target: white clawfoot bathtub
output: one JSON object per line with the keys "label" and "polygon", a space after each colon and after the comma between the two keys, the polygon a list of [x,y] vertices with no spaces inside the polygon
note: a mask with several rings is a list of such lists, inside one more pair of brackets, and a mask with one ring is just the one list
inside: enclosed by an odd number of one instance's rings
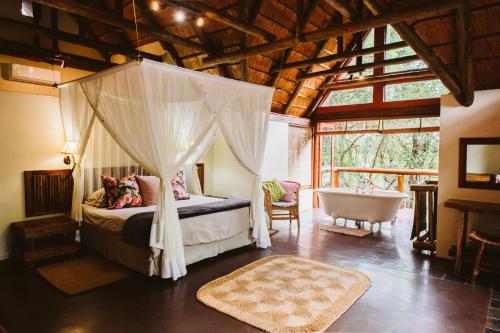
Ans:
{"label": "white clawfoot bathtub", "polygon": [[407,196],[406,194],[394,191],[375,191],[372,193],[356,193],[355,190],[343,188],[326,188],[314,190],[319,195],[320,206],[324,212],[332,217],[334,221],[338,218],[353,220],[357,222],[368,222],[371,224],[385,222],[389,221],[394,222],[399,208],[402,202]]}

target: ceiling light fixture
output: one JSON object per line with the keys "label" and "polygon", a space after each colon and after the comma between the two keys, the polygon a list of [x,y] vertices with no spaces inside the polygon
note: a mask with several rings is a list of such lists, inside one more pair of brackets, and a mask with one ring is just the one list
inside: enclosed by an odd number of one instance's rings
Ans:
{"label": "ceiling light fixture", "polygon": [[160,2],[158,1],[152,1],[151,4],[151,10],[155,11],[159,11],[160,9]]}
{"label": "ceiling light fixture", "polygon": [[184,22],[186,18],[186,15],[184,11],[178,10],[174,13],[174,17],[175,21],[179,22]]}
{"label": "ceiling light fixture", "polygon": [[195,22],[198,27],[203,27],[205,23],[205,21],[204,17],[201,16],[197,18]]}

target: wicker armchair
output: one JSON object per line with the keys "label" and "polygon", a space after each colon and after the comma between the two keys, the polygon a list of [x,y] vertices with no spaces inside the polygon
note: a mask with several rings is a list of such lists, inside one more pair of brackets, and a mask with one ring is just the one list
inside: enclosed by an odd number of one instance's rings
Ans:
{"label": "wicker armchair", "polygon": [[264,195],[264,204],[266,212],[269,218],[269,229],[272,229],[272,224],[273,220],[290,220],[290,226],[294,218],[297,222],[297,227],[300,228],[299,203],[299,197],[300,183],[292,181],[285,181],[287,182],[296,184],[296,189],[293,197],[293,201],[289,203],[287,202],[272,202],[271,194],[268,190],[263,187]]}

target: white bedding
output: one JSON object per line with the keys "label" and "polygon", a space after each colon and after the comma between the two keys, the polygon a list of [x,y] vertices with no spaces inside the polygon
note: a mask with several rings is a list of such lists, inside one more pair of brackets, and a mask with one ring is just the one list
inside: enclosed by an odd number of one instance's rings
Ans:
{"label": "white bedding", "polygon": [[[184,246],[208,243],[229,238],[249,229],[249,207],[188,218],[180,220],[183,237]],[[86,222],[90,223],[105,229],[118,232],[122,230],[125,222],[129,217],[138,213],[154,211],[156,206],[130,208],[111,210],[104,208],[99,208],[87,205],[82,205],[84,218]],[[195,195],[191,195],[190,200],[182,200],[176,201],[177,208],[202,204],[224,200],[224,199]]]}

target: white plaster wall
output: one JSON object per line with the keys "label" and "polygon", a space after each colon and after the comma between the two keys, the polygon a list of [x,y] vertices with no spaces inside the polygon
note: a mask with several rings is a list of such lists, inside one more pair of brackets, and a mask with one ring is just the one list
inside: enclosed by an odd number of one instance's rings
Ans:
{"label": "white plaster wall", "polygon": [[[437,256],[447,258],[449,248],[456,243],[456,235],[458,215],[457,211],[443,206],[444,201],[451,198],[468,200],[474,200],[500,203],[500,191],[472,189],[458,188],[458,170],[459,138],[466,137],[500,137],[500,89],[495,90],[475,92],[474,104],[467,108],[459,106],[451,95],[446,95],[441,98],[439,177],[437,246]],[[497,218],[478,216],[472,214],[470,218],[472,225],[488,233],[500,234],[500,224]]]}
{"label": "white plaster wall", "polygon": [[[206,173],[205,185],[207,194],[226,197],[231,196],[235,196],[250,199],[252,192],[252,176],[240,163],[234,156],[220,132],[216,137],[213,145],[204,158]],[[288,124],[280,122],[270,122],[269,127],[267,143],[263,161],[262,176],[264,180],[273,178],[284,179],[288,178]]]}
{"label": "white plaster wall", "polygon": [[60,169],[67,167],[62,162],[63,157],[60,151],[64,143],[63,131],[59,113],[59,105],[58,98],[51,96],[35,95],[17,92],[0,91],[0,187],[2,195],[0,197],[0,260],[7,258],[10,247],[10,241],[9,223],[25,219],[24,210],[24,188],[23,171],[27,170]]}

